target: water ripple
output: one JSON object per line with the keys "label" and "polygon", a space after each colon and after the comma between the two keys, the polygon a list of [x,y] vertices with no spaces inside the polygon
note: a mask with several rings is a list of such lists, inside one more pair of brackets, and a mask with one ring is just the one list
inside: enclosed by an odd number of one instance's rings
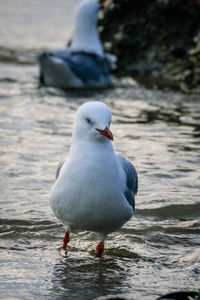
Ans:
{"label": "water ripple", "polygon": [[[136,86],[116,87],[112,90],[100,91],[63,92],[53,88],[39,88],[37,80],[38,72],[36,65],[22,65],[2,63],[0,79],[0,149],[1,176],[0,187],[1,195],[0,224],[2,273],[1,282],[1,294],[3,298],[34,299],[55,298],[82,299],[93,299],[103,295],[116,294],[134,299],[154,299],[160,293],[169,289],[198,287],[200,276],[198,269],[199,261],[198,256],[200,241],[199,169],[200,131],[198,117],[200,113],[199,97],[146,90]],[[101,261],[95,258],[95,250],[98,240],[96,234],[84,232],[71,235],[67,258],[61,258],[56,248],[62,241],[65,229],[54,217],[48,202],[48,194],[54,181],[57,164],[65,158],[70,146],[72,126],[77,107],[82,103],[91,100],[99,100],[108,104],[113,112],[112,131],[114,135],[114,147],[117,152],[129,158],[135,165],[139,174],[139,190],[136,200],[136,209],[134,217],[118,232],[110,234],[105,242],[105,254]]]}

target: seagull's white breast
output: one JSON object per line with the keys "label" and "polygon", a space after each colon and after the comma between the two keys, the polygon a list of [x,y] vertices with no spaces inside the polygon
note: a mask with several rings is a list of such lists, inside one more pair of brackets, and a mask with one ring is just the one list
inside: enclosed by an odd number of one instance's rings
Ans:
{"label": "seagull's white breast", "polygon": [[124,174],[121,170],[117,162],[111,143],[107,147],[93,143],[85,143],[84,147],[79,145],[69,156],[61,170],[59,176],[52,189],[50,195],[50,203],[57,217],[68,227],[72,229],[85,230],[89,230],[98,232],[102,232],[106,234],[119,228],[133,215],[133,210],[126,200],[123,193],[125,182]]}

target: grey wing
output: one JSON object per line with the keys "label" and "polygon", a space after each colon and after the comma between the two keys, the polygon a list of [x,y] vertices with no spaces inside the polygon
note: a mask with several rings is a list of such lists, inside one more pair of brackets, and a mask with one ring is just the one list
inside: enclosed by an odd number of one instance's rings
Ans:
{"label": "grey wing", "polygon": [[38,60],[38,61],[40,68],[40,81],[41,83],[46,85],[53,86],[65,89],[67,88],[74,87],[83,87],[83,83],[81,79],[77,77],[75,73],[71,70],[70,66],[71,58],[71,52],[68,50],[60,50],[56,51],[50,52],[45,52],[39,55]]}
{"label": "grey wing", "polygon": [[45,83],[51,85],[57,86],[62,88],[67,87],[67,81],[69,86],[73,84],[71,83],[69,85],[69,75],[74,78],[72,80],[77,82],[74,85],[82,87],[85,85],[87,87],[93,86],[95,87],[108,86],[111,80],[108,60],[98,56],[85,53],[81,52],[73,52],[68,49],[64,50],[60,50],[51,52],[43,53],[40,55],[38,60],[40,65],[40,77],[41,83]]}
{"label": "grey wing", "polygon": [[60,171],[64,163],[64,160],[62,163],[61,161],[58,165],[56,172],[56,181],[58,179]]}
{"label": "grey wing", "polygon": [[51,57],[55,57],[63,59],[68,59],[66,58],[70,57],[71,52],[67,49],[63,49],[65,50],[57,50],[49,52],[45,52],[41,53],[38,57],[39,63],[41,59],[47,56]]}
{"label": "grey wing", "polygon": [[108,85],[110,81],[110,75],[109,64],[107,60],[107,59],[100,57],[96,55],[93,55],[81,52],[72,52],[69,60],[68,56],[65,60],[74,74],[83,81],[86,86],[94,86],[99,84],[104,85]]}
{"label": "grey wing", "polygon": [[138,188],[138,177],[137,172],[134,166],[127,160],[122,156],[118,155],[117,156],[118,160],[125,173],[127,177],[127,183],[126,181],[127,187],[125,192],[125,196],[130,205],[134,208],[135,206],[135,195],[137,194]]}

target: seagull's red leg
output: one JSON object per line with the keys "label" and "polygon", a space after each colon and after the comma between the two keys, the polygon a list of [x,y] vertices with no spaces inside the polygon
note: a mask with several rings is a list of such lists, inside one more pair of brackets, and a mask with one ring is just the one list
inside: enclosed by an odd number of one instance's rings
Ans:
{"label": "seagull's red leg", "polygon": [[67,249],[66,248],[70,240],[69,233],[67,230],[63,239],[63,249]]}
{"label": "seagull's red leg", "polygon": [[101,258],[104,250],[104,241],[100,241],[102,242],[99,242],[96,248],[96,256],[100,258],[100,256]]}

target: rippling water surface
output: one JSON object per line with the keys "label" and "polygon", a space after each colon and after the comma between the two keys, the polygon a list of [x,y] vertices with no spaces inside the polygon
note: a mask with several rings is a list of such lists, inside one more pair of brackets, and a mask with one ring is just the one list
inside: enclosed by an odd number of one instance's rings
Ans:
{"label": "rippling water surface", "polygon": [[[121,295],[128,299],[155,299],[159,295],[170,291],[190,289],[198,290],[200,279],[200,184],[200,120],[200,105],[199,96],[191,96],[147,90],[137,86],[133,87],[127,85],[104,91],[92,92],[64,92],[51,88],[38,88],[38,70],[36,65],[6,63],[2,61],[0,65],[0,172],[1,176],[0,185],[0,233],[1,241],[0,246],[1,258],[0,285],[1,297],[5,299],[93,299],[110,295]],[[86,232],[72,235],[67,259],[61,258],[56,248],[62,241],[64,228],[54,216],[50,208],[47,197],[54,180],[57,163],[65,157],[70,147],[72,126],[76,110],[81,103],[90,100],[103,101],[111,107],[113,114],[112,131],[115,137],[114,146],[117,152],[129,158],[137,168],[139,175],[139,192],[137,198],[135,215],[120,231],[112,234],[107,238],[105,254],[102,259],[96,259],[94,250],[98,241],[95,234]],[[38,48],[44,47],[40,38]],[[1,5],[6,6],[7,1],[2,1]],[[18,42],[13,38],[13,44]]]}

